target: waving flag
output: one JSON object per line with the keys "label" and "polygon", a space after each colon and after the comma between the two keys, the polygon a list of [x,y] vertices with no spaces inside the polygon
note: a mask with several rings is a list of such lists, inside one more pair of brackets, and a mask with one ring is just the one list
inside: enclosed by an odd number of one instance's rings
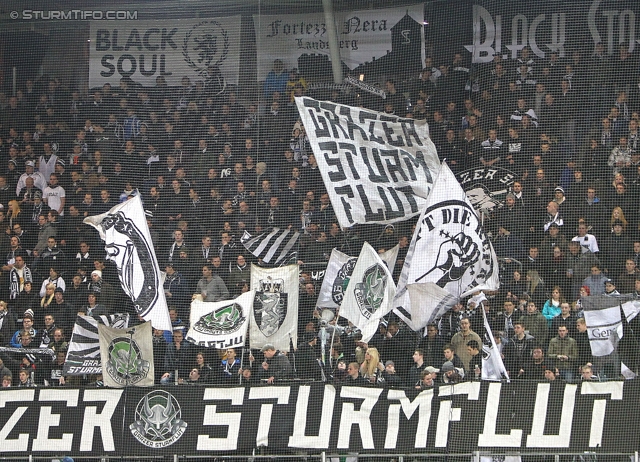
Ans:
{"label": "waving flag", "polygon": [[112,315],[103,315],[94,317],[81,315],[77,317],[71,336],[69,343],[63,371],[64,375],[85,375],[98,374],[102,373],[102,368],[100,358],[100,347],[98,331],[98,325],[101,324],[117,328],[127,328],[129,321],[129,314],[116,314]]}
{"label": "waving flag", "polygon": [[264,262],[274,264],[287,264],[297,250],[296,246],[300,233],[296,231],[292,231],[287,229],[274,228],[270,231],[254,236],[245,230],[240,240],[247,251]]}
{"label": "waving flag", "polygon": [[[603,295],[584,297],[581,300],[593,357],[599,357],[606,362],[620,361],[621,372],[627,378],[634,378],[638,370],[638,361],[637,357],[638,347],[635,337],[628,323],[640,312],[640,301],[630,294],[616,296]],[[609,357],[605,359],[601,357]]]}
{"label": "waving flag", "polygon": [[185,339],[197,345],[222,349],[244,346],[251,312],[255,296],[255,291],[249,291],[231,300],[211,303],[195,299],[191,304],[191,317],[190,328]]}
{"label": "waving flag", "polygon": [[102,214],[85,218],[84,222],[96,228],[104,241],[108,259],[114,261],[117,265],[119,277],[122,287],[129,296],[133,302],[137,313],[147,321],[151,321],[154,328],[167,331],[172,329],[163,287],[162,278],[139,194],[130,199],[117,205],[107,212]]}
{"label": "waving flag", "polygon": [[340,310],[340,315],[349,320],[362,331],[363,341],[368,342],[377,330],[381,318],[387,314],[393,307],[392,303],[395,293],[395,285],[390,271],[386,264],[371,245],[365,242],[361,251],[350,278]]}
{"label": "waving flag", "polygon": [[497,257],[480,221],[461,186],[447,165],[443,163],[430,195],[419,219],[400,275],[394,306],[394,310],[414,331],[422,328],[452,307],[460,299],[480,290],[497,290],[499,286]]}

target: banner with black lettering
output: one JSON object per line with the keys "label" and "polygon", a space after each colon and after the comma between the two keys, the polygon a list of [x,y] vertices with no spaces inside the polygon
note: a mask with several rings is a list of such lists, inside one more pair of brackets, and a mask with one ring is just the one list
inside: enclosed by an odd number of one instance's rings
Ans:
{"label": "banner with black lettering", "polygon": [[350,321],[362,331],[362,340],[367,343],[377,331],[380,319],[392,310],[395,293],[395,286],[391,272],[374,248],[367,242],[365,242],[357,260],[344,295],[339,315]]}
{"label": "banner with black lettering", "polygon": [[463,458],[474,452],[542,455],[551,451],[556,454],[578,453],[605,459],[607,454],[632,454],[639,449],[637,434],[637,416],[640,412],[640,380],[621,382],[541,383],[521,381],[508,383],[474,381],[422,390],[340,386],[318,383],[303,385],[282,383],[268,386],[222,388],[185,385],[146,388],[132,387],[127,390],[103,388],[13,388],[0,390],[0,455],[20,460],[66,456],[83,459],[98,455],[129,460],[133,456],[167,458],[174,454],[203,458],[235,456],[251,457],[255,448],[263,446],[271,454],[304,453],[316,458],[322,450],[334,455],[349,453],[421,455],[439,453]]}
{"label": "banner with black lettering", "polygon": [[129,319],[129,314],[115,314],[113,315],[87,316],[81,315],[77,316],[68,346],[63,372],[65,376],[70,375],[83,375],[102,374],[102,369],[100,358],[100,347],[98,331],[98,325],[101,324],[120,329],[124,329],[128,327]]}
{"label": "banner with black lettering", "polygon": [[[360,11],[334,11],[341,61],[356,74],[365,73],[365,69],[356,69],[366,64],[366,72],[375,75],[384,74],[383,70],[385,65],[401,66],[405,69],[413,68],[418,71],[424,59],[424,4],[417,4],[395,8],[375,9]],[[315,78],[319,75],[331,75],[329,40],[330,27],[323,12],[283,15],[253,15],[258,61],[258,80],[265,80],[273,65],[274,59],[281,59],[287,68],[299,68],[304,74],[313,69]]]}
{"label": "banner with black lettering", "polygon": [[497,257],[478,217],[461,186],[447,165],[443,163],[433,188],[416,226],[398,283],[394,311],[415,330],[422,328],[452,307],[459,300],[481,290],[490,291],[499,289]]}
{"label": "banner with black lettering", "polygon": [[169,85],[179,86],[183,77],[189,77],[193,86],[196,80],[202,80],[206,90],[215,95],[223,88],[224,83],[237,84],[238,80],[240,56],[240,16],[230,16],[222,18],[170,19],[147,21],[90,21],[89,87],[100,87],[107,82],[117,89],[120,78],[127,77],[145,86],[155,86],[157,77],[163,77]]}
{"label": "banner with black lettering", "polygon": [[255,292],[253,290],[242,294],[234,299],[215,303],[205,302],[196,298],[191,302],[190,321],[190,328],[187,334],[186,340],[199,346],[224,349],[244,346],[251,312],[253,307]]}
{"label": "banner with black lettering", "polygon": [[319,166],[322,177],[341,227],[350,227],[357,223],[379,223],[386,224],[405,220],[419,214],[424,206],[440,166],[435,146],[429,137],[428,124],[424,121],[404,118],[359,108],[303,97],[296,99],[297,106]]}
{"label": "banner with black lettering", "polygon": [[297,345],[299,282],[297,265],[291,265],[275,268],[263,268],[252,264],[250,289],[255,292],[250,321],[250,347],[257,350],[267,344],[275,345],[276,350],[289,351],[292,342],[294,349]]}
{"label": "banner with black lettering", "polygon": [[116,205],[103,214],[86,217],[83,222],[97,229],[100,235],[105,242],[106,258],[115,262],[122,288],[131,299],[138,315],[146,321],[151,321],[154,328],[162,330],[172,330],[165,294],[162,288],[164,275],[160,271],[159,266],[147,223],[140,195],[136,194],[130,199]]}
{"label": "banner with black lettering", "polygon": [[154,364],[152,340],[152,329],[150,321],[136,326],[124,329],[118,329],[103,325],[98,326],[100,346],[100,355],[103,368],[102,374],[105,386],[118,388],[131,386],[142,387],[152,386],[154,382]]}

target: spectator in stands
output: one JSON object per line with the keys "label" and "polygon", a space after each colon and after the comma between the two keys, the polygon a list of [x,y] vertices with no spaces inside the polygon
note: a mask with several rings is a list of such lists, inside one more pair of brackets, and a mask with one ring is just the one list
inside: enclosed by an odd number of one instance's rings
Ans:
{"label": "spectator in stands", "polygon": [[[266,383],[271,384],[275,383],[278,380],[284,380],[292,378],[293,370],[291,364],[287,356],[282,353],[277,351],[275,347],[271,344],[265,344],[261,350],[264,356],[264,360],[262,363],[262,368],[261,375]],[[359,367],[356,362],[356,367],[359,368]]]}
{"label": "spectator in stands", "polygon": [[545,345],[547,341],[548,333],[548,323],[545,317],[538,310],[535,301],[528,301],[527,306],[526,313],[521,316],[520,321],[524,326],[528,333],[533,336],[538,344]]}
{"label": "spectator in stands", "polygon": [[173,341],[167,345],[166,350],[164,366],[164,372],[161,378],[161,384],[168,384],[179,379],[188,377],[192,364],[194,363],[195,355],[194,347],[191,343],[184,341],[184,327],[178,327],[173,330]]}

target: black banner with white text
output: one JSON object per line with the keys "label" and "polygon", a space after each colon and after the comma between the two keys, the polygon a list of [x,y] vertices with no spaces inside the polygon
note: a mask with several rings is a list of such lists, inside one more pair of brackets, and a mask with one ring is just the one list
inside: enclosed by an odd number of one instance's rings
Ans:
{"label": "black banner with white text", "polygon": [[640,380],[622,382],[591,382],[580,384],[518,382],[509,384],[478,382],[467,382],[423,391],[324,385],[285,385],[227,388],[188,386],[119,389],[17,388],[0,390],[0,456],[41,455],[92,455],[127,456],[139,454],[249,454],[256,446],[266,446],[273,451],[336,451],[424,453],[429,452],[468,453],[472,451],[542,451],[573,452],[586,450],[604,452],[633,452],[639,449],[635,418],[640,410]]}

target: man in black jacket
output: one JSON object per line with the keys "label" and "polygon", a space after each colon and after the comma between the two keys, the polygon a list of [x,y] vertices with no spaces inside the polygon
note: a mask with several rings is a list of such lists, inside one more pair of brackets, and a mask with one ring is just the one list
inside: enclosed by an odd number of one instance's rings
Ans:
{"label": "man in black jacket", "polygon": [[262,376],[266,379],[266,383],[273,384],[276,380],[287,379],[291,379],[293,370],[288,358],[283,354],[277,351],[274,345],[270,344],[265,344],[261,350],[264,356],[264,360],[262,364]]}

